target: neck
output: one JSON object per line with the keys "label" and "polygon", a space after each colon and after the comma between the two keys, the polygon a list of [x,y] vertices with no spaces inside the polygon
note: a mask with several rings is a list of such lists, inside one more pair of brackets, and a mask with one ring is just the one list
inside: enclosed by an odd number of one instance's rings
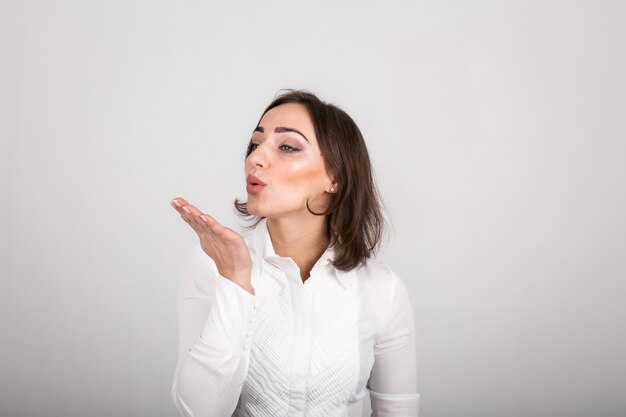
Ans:
{"label": "neck", "polygon": [[325,216],[312,216],[306,220],[293,218],[267,218],[267,226],[275,253],[282,257],[289,257],[296,263],[300,270],[300,274],[303,281],[307,279],[310,275],[310,271],[327,248],[329,241],[326,232],[326,220]]}

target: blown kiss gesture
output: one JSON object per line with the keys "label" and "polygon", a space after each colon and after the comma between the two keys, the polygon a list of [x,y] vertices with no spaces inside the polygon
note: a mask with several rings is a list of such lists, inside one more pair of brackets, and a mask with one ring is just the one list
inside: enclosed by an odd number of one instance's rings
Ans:
{"label": "blown kiss gesture", "polygon": [[251,284],[252,261],[247,246],[240,234],[227,227],[223,226],[210,216],[202,212],[182,198],[176,198],[171,201],[171,205],[178,211],[184,221],[188,223],[198,236],[203,250],[215,263],[220,275],[232,281],[253,295],[254,290]]}

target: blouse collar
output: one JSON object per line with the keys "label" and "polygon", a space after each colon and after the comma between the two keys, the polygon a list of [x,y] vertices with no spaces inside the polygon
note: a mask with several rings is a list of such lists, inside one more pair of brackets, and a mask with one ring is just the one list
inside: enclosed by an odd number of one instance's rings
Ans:
{"label": "blouse collar", "polygon": [[[266,262],[282,268],[293,264],[292,258],[281,257],[275,253],[267,227],[267,219],[263,217],[251,232],[249,248],[256,259],[260,274],[262,272]],[[354,270],[344,271],[338,269],[332,265],[335,255],[335,251],[333,247],[328,247],[317,262],[314,268],[322,265],[326,266],[334,271],[332,274],[343,288],[348,288],[354,276]]]}

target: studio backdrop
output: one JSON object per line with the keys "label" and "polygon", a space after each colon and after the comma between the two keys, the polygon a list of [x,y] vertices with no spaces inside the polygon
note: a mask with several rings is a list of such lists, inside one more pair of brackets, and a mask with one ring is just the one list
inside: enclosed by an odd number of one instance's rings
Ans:
{"label": "studio backdrop", "polygon": [[391,227],[379,259],[392,267],[409,289],[417,325],[419,387],[422,417],[613,417],[626,415],[626,303],[626,164],[626,38],[624,2],[613,1],[414,1],[365,2],[359,1],[30,1],[0,1],[0,416],[175,416],[169,392],[177,355],[177,297],[182,264],[197,240],[168,203],[179,195],[234,229],[241,223],[232,210],[233,199],[246,197],[243,166],[246,145],[263,109],[282,88],[307,89],[348,111],[365,136]]}

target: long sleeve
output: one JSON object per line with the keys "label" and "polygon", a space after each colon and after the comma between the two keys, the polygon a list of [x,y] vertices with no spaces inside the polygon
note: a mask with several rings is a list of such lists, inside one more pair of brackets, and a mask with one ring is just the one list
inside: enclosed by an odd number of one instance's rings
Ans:
{"label": "long sleeve", "polygon": [[392,272],[391,292],[384,327],[374,347],[374,363],[367,386],[370,393],[373,417],[414,417],[418,416],[419,397],[417,390],[416,349],[414,316],[407,290],[401,279]]}
{"label": "long sleeve", "polygon": [[246,375],[249,362],[251,326],[254,321],[256,296],[249,293],[229,280],[219,275],[214,263],[202,250],[198,245],[190,257],[182,273],[179,306],[179,355],[172,386],[172,395],[174,402],[182,416],[231,416],[237,404]]}

